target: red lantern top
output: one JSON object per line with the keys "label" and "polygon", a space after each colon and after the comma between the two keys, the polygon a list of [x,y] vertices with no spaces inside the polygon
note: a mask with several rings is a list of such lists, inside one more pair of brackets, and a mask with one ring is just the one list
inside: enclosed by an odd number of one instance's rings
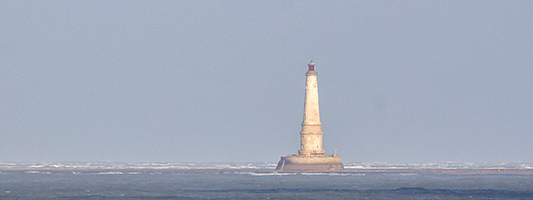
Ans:
{"label": "red lantern top", "polygon": [[315,62],[314,64],[312,60],[311,61],[308,65],[308,71],[315,71],[315,68],[314,70],[315,66]]}

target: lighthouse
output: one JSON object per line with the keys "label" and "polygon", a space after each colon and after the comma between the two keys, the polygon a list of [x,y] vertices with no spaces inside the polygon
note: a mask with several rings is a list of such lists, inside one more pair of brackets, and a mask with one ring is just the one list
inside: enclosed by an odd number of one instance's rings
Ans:
{"label": "lighthouse", "polygon": [[317,74],[315,70],[315,64],[311,61],[308,65],[308,71],[306,74],[306,87],[304,107],[304,114],[302,126],[302,130],[300,133],[301,138],[300,141],[300,149],[297,153],[301,156],[322,156],[326,153],[322,148],[322,135],[319,110],[318,93]]}
{"label": "lighthouse", "polygon": [[300,150],[298,151],[298,155],[292,155],[281,157],[276,170],[282,172],[286,171],[289,172],[298,171],[313,172],[336,171],[342,170],[342,159],[335,154],[326,157],[325,152],[322,148],[322,141],[323,133],[321,129],[319,106],[317,73],[315,70],[315,64],[311,61],[308,65],[308,70],[306,74],[306,85],[304,105],[304,112],[302,125],[302,130],[300,133]]}

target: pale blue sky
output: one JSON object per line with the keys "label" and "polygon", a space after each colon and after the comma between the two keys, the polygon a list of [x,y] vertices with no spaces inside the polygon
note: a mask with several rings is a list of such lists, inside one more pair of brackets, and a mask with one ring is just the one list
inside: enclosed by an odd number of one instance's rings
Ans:
{"label": "pale blue sky", "polygon": [[306,64],[312,59],[317,65],[325,151],[330,155],[336,149],[345,162],[429,162],[452,161],[487,162],[531,162],[533,149],[533,1],[169,1],[0,1],[0,161],[260,161],[277,162],[280,156],[297,153],[303,112]]}

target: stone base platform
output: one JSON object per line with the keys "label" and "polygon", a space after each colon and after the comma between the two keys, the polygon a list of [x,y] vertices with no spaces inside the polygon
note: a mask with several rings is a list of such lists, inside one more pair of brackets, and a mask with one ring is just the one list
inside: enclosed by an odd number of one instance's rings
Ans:
{"label": "stone base platform", "polygon": [[334,154],[333,156],[290,156],[282,157],[277,166],[276,171],[283,172],[325,172],[338,171],[342,171],[343,169],[342,159]]}

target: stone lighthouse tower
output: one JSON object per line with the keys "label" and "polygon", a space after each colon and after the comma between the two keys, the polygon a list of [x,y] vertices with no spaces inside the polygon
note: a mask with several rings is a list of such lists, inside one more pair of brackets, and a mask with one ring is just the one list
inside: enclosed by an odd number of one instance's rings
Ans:
{"label": "stone lighthouse tower", "polygon": [[315,64],[311,61],[308,65],[308,71],[306,74],[306,88],[304,108],[304,114],[302,126],[302,131],[300,132],[301,140],[300,144],[300,149],[298,152],[300,156],[322,156],[326,153],[322,148],[322,137],[323,133],[321,130],[321,126],[319,110],[318,94],[317,75],[316,71],[314,70]]}
{"label": "stone lighthouse tower", "polygon": [[308,65],[308,70],[306,74],[306,89],[304,105],[304,114],[302,126],[302,130],[300,133],[300,150],[298,151],[298,155],[292,155],[281,157],[276,170],[281,171],[314,171],[318,172],[327,171],[335,171],[342,170],[342,159],[336,155],[326,156],[325,152],[322,148],[322,138],[323,134],[321,127],[319,108],[318,95],[317,72],[315,70],[315,64],[311,61]]}

